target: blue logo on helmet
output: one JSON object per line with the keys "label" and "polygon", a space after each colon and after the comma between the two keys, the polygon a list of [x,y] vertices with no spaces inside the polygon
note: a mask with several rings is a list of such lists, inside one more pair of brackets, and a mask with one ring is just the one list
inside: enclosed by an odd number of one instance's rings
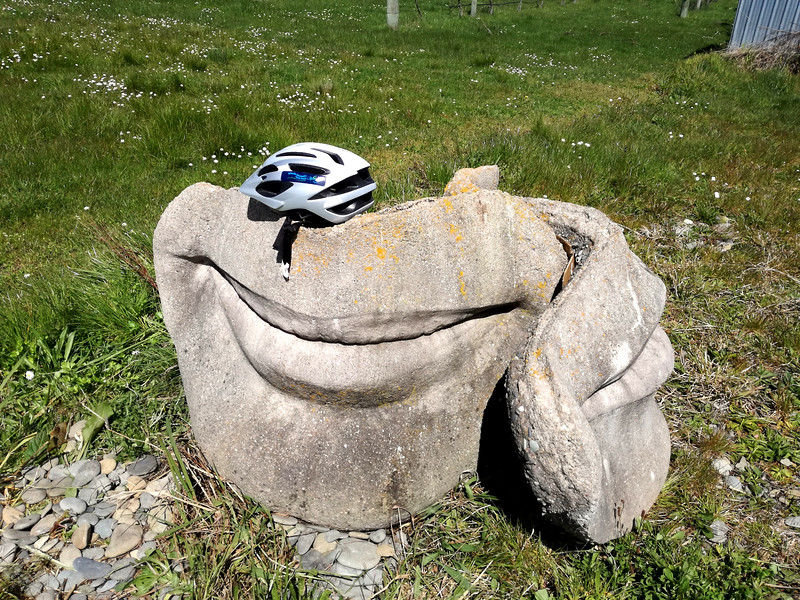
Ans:
{"label": "blue logo on helmet", "polygon": [[291,171],[285,171],[281,173],[281,181],[285,181],[310,184],[321,186],[325,185],[326,179],[325,175],[317,175]]}

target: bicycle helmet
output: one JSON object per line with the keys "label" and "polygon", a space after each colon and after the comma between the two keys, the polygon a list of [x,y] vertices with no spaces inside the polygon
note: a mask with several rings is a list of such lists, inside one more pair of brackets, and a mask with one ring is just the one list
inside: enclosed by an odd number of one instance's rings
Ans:
{"label": "bicycle helmet", "polygon": [[305,221],[312,214],[332,224],[341,223],[370,208],[373,204],[372,191],[377,187],[369,172],[369,162],[350,151],[327,144],[305,142],[291,145],[271,155],[240,187],[241,192],[279,212],[286,212]]}

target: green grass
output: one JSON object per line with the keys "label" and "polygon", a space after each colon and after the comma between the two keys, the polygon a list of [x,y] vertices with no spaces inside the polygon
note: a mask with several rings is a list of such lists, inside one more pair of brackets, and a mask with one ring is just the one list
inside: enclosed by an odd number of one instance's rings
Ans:
{"label": "green grass", "polygon": [[[783,518],[800,512],[800,378],[800,79],[782,70],[753,72],[712,51],[727,43],[736,1],[720,0],[679,20],[675,2],[603,0],[502,7],[471,20],[428,0],[420,0],[422,17],[403,4],[399,31],[386,29],[383,4],[240,0],[214,5],[178,0],[167,3],[9,0],[0,12],[0,456],[2,478],[58,449],[60,427],[97,412],[107,416],[87,452],[118,449],[123,458],[162,448],[197,465],[174,354],[151,284],[150,234],[168,201],[196,180],[236,187],[270,151],[301,140],[320,140],[352,149],[372,162],[379,206],[441,192],[456,168],[499,163],[502,190],[596,206],[624,225],[631,247],[667,284],[668,300],[663,322],[677,351],[676,372],[658,395],[672,432],[673,458],[667,487],[638,530],[603,548],[573,548],[553,532],[517,522],[477,483],[459,489],[407,529],[414,546],[387,585],[384,597],[637,598],[781,598],[798,594],[798,537],[786,533]],[[136,588],[142,595],[167,584],[194,597],[264,597],[279,590],[301,598],[314,578],[286,570],[290,553],[265,513],[198,469],[189,468],[183,519],[165,539]],[[721,455],[750,462],[740,475],[748,495],[722,488],[710,462]],[[725,547],[709,547],[705,534],[715,518],[732,527]],[[171,560],[191,556],[192,579],[169,570]]]}

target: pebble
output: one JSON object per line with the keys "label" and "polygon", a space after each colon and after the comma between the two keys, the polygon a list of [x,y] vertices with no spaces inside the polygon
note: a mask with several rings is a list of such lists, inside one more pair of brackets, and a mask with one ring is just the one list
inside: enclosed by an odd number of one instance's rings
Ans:
{"label": "pebble", "polygon": [[368,534],[364,532],[356,531],[352,531],[348,533],[348,536],[357,539],[365,540],[369,539],[369,534]]}
{"label": "pebble", "polygon": [[85,462],[76,469],[69,469],[74,478],[72,486],[76,487],[83,487],[96,478],[101,472],[101,467],[99,462],[95,460]]}
{"label": "pebble", "polygon": [[94,512],[98,517],[102,519],[110,516],[116,509],[116,504],[112,502],[101,502],[94,506]]}
{"label": "pebble", "polygon": [[4,527],[9,525],[13,525],[20,519],[24,517],[24,512],[16,508],[9,506],[5,506],[2,511],[2,523]]}
{"label": "pebble", "polygon": [[106,518],[97,522],[94,527],[94,532],[102,539],[108,539],[114,531],[114,527],[117,525],[117,521],[112,518]]}
{"label": "pebble", "polygon": [[106,558],[114,558],[127,553],[134,549],[141,544],[143,535],[143,528],[139,525],[134,524],[130,525],[119,524],[112,534],[105,552]]}
{"label": "pebble", "polygon": [[730,475],[731,471],[732,473],[733,466],[728,458],[724,457],[715,459],[712,463],[713,468],[721,475],[724,476]]}
{"label": "pebble", "polygon": [[80,515],[77,519],[77,524],[80,525],[84,523],[87,523],[93,526],[97,524],[99,520],[98,515],[94,512],[87,512]]}
{"label": "pebble", "polygon": [[273,514],[272,517],[273,520],[276,524],[288,526],[294,526],[298,523],[298,519],[290,516],[278,514]]}
{"label": "pebble", "polygon": [[6,564],[12,562],[17,550],[17,545],[9,541],[4,543],[0,544],[0,564]]}
{"label": "pebble", "polygon": [[41,515],[38,513],[32,513],[28,515],[21,518],[14,523],[13,529],[18,530],[28,530],[34,525],[41,519]]}
{"label": "pebble", "polygon": [[99,462],[101,469],[101,474],[106,475],[112,472],[116,468],[117,464],[116,460],[113,458],[104,458]]}
{"label": "pebble", "polygon": [[[312,544],[313,549],[317,551],[322,554],[326,554],[330,552],[335,549],[338,545],[336,541],[328,541],[326,534],[322,533],[318,533],[315,538],[313,545]],[[303,553],[299,553],[302,555]]]}
{"label": "pebble", "polygon": [[719,544],[724,543],[727,539],[727,532],[729,531],[729,527],[721,520],[715,520],[709,525],[710,533],[709,538],[712,543]]}
{"label": "pebble", "polygon": [[337,560],[338,563],[354,569],[358,569],[362,571],[371,569],[377,565],[380,561],[375,545],[366,541],[356,540],[351,542],[343,540],[339,543],[342,551]]}
{"label": "pebble", "polygon": [[97,561],[84,557],[74,559],[73,566],[85,579],[94,579],[103,578],[111,572],[112,568],[110,564]]}
{"label": "pebble", "polygon": [[156,470],[158,466],[157,459],[152,455],[145,455],[127,466],[127,472],[133,476],[144,476],[149,474]]}
{"label": "pebble", "polygon": [[47,497],[47,492],[45,489],[37,488],[32,488],[24,491],[21,495],[22,500],[25,504],[30,505],[37,504],[42,501]]}
{"label": "pebble", "polygon": [[312,532],[298,536],[295,546],[296,552],[302,556],[304,554],[311,548],[316,538],[316,534]]}
{"label": "pebble", "polygon": [[88,547],[91,541],[92,533],[92,525],[88,522],[83,522],[77,526],[73,533],[71,540],[74,545],[79,549],[82,550]]}
{"label": "pebble", "polygon": [[74,545],[73,544],[69,544],[62,549],[59,557],[59,561],[63,563],[69,567],[73,567],[73,563],[75,559],[82,556],[81,550]]}
{"label": "pebble", "polygon": [[[745,491],[740,479],[735,476],[729,475],[724,477],[724,481],[727,486],[735,491],[744,493]],[[738,469],[738,463],[737,466]]]}
{"label": "pebble", "polygon": [[74,496],[74,498],[63,498],[59,504],[61,509],[74,515],[79,515],[86,511],[87,503],[83,500]]}
{"label": "pebble", "polygon": [[800,516],[793,516],[791,517],[787,517],[785,520],[785,524],[790,527],[800,529]]}
{"label": "pebble", "polygon": [[736,464],[735,466],[739,471],[743,471],[749,468],[750,467],[750,463],[748,462],[746,458],[742,457]]}
{"label": "pebble", "polygon": [[52,528],[55,524],[58,517],[54,513],[46,516],[41,519],[33,526],[31,530],[31,534],[37,537],[49,533]]}
{"label": "pebble", "polygon": [[381,529],[372,532],[369,536],[369,540],[375,544],[381,544],[385,540],[387,536],[385,530]]}

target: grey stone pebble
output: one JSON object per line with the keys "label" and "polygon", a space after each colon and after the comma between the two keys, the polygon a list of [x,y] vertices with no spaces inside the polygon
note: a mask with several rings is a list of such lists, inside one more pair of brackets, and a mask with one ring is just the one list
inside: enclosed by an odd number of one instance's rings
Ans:
{"label": "grey stone pebble", "polygon": [[731,489],[738,492],[744,493],[745,491],[740,479],[735,476],[729,475],[724,478],[725,484]]}
{"label": "grey stone pebble", "polygon": [[709,527],[711,535],[708,537],[712,543],[719,544],[724,543],[727,539],[727,532],[729,531],[729,527],[721,520],[714,520]]}
{"label": "grey stone pebble", "polygon": [[73,594],[70,596],[70,600],[87,600],[87,595],[83,594]]}
{"label": "grey stone pebble", "polygon": [[150,510],[155,503],[156,499],[153,495],[147,492],[143,492],[139,497],[140,503],[140,509],[145,510]]}
{"label": "grey stone pebble", "polygon": [[2,531],[2,538],[8,541],[14,542],[31,537],[32,533],[28,531],[23,530],[19,530],[12,528],[7,528]]}
{"label": "grey stone pebble", "polygon": [[785,518],[785,524],[790,527],[795,528],[800,528],[800,516],[794,516],[790,517]]}
{"label": "grey stone pebble", "polygon": [[62,549],[59,556],[59,561],[71,567],[73,566],[74,560],[82,556],[81,550],[72,544],[69,544]]}
{"label": "grey stone pebble", "polygon": [[95,505],[93,509],[94,514],[95,514],[101,519],[105,518],[114,513],[117,507],[115,503],[105,501],[107,502],[101,502]]}
{"label": "grey stone pebble", "polygon": [[45,478],[46,478],[47,472],[43,467],[36,466],[38,467],[32,467],[23,472],[23,476],[27,481],[32,482]]}
{"label": "grey stone pebble", "polygon": [[725,476],[730,475],[733,468],[733,466],[730,461],[730,460],[725,457],[720,457],[711,462],[713,467],[720,475]]}
{"label": "grey stone pebble", "polygon": [[76,498],[66,498],[62,499],[59,505],[61,509],[74,515],[79,515],[86,511],[87,503],[83,500],[79,498],[75,497]]}
{"label": "grey stone pebble", "polygon": [[335,561],[335,557],[329,560],[327,556],[312,548],[306,553],[301,556],[301,563],[303,568],[308,570],[327,571],[331,569]]}
{"label": "grey stone pebble", "polygon": [[331,542],[337,541],[346,537],[347,537],[347,534],[341,532],[336,530],[332,530],[325,532],[324,537],[326,541]]}
{"label": "grey stone pebble", "polygon": [[152,455],[144,455],[129,465],[128,465],[126,470],[130,475],[134,475],[142,477],[151,473],[157,469],[158,465],[157,459]]}
{"label": "grey stone pebble", "polygon": [[47,478],[52,481],[60,479],[64,477],[69,476],[69,471],[67,467],[63,465],[57,465],[52,467],[48,473]]}
{"label": "grey stone pebble", "polygon": [[348,533],[349,537],[362,540],[368,540],[369,538],[369,534],[359,531],[352,531]]}
{"label": "grey stone pebble", "polygon": [[99,517],[96,513],[92,512],[85,512],[78,517],[76,522],[80,527],[83,523],[87,523],[92,526],[96,525],[99,521]]}
{"label": "grey stone pebble", "polygon": [[54,590],[59,588],[60,584],[56,577],[48,573],[44,573],[36,580],[43,584],[44,588],[54,589]]}
{"label": "grey stone pebble", "polygon": [[41,582],[35,581],[28,584],[24,590],[26,595],[33,597],[37,595],[43,591],[44,587]]}
{"label": "grey stone pebble", "polygon": [[112,566],[108,563],[100,562],[84,557],[74,559],[73,566],[85,579],[96,579],[105,577],[112,571]]}
{"label": "grey stone pebble", "polygon": [[99,462],[95,460],[85,461],[78,469],[71,469],[70,472],[73,476],[73,486],[78,487],[82,487],[86,485],[99,475],[100,475],[101,469]]}
{"label": "grey stone pebble", "polygon": [[55,576],[60,583],[61,588],[66,592],[72,592],[84,579],[83,575],[78,570],[62,570]]}
{"label": "grey stone pebble", "polygon": [[276,524],[290,526],[294,526],[298,523],[298,519],[294,517],[284,515],[274,514],[272,516],[273,520]]}
{"label": "grey stone pebble", "polygon": [[[57,594],[54,588],[46,589],[35,596],[35,600],[56,600]],[[59,584],[56,579],[57,588]]]}
{"label": "grey stone pebble", "polygon": [[104,548],[100,547],[91,547],[83,550],[83,555],[85,558],[89,558],[94,560],[98,560],[103,558],[105,554]]}
{"label": "grey stone pebble", "polygon": [[381,529],[374,531],[369,535],[369,539],[372,543],[376,544],[380,544],[385,540],[387,536],[385,530]]}
{"label": "grey stone pebble", "polygon": [[340,542],[341,553],[337,559],[337,562],[347,567],[363,571],[371,569],[380,563],[380,558],[377,553],[376,546],[366,541],[345,539]]}
{"label": "grey stone pebble", "polygon": [[40,535],[48,534],[58,518],[58,516],[54,513],[40,519],[31,529],[31,534],[37,537],[42,536]]}
{"label": "grey stone pebble", "polygon": [[34,525],[41,519],[41,515],[38,513],[32,513],[25,516],[20,519],[13,525],[13,529],[18,530],[28,530]]}
{"label": "grey stone pebble", "polygon": [[316,537],[316,532],[311,532],[306,534],[300,535],[297,539],[296,543],[295,548],[298,554],[302,555],[309,551]]}
{"label": "grey stone pebble", "polygon": [[113,590],[119,582],[117,579],[109,579],[96,588],[96,592],[99,594]]}
{"label": "grey stone pebble", "polygon": [[15,557],[17,550],[17,545],[11,542],[5,542],[0,545],[0,564],[4,564],[11,563]]}
{"label": "grey stone pebble", "polygon": [[47,496],[47,492],[45,489],[37,488],[31,488],[24,491],[21,496],[22,501],[29,505],[36,504],[44,500]]}
{"label": "grey stone pebble", "polygon": [[108,539],[112,534],[114,529],[117,524],[116,520],[112,518],[104,518],[96,523],[94,526],[94,532],[102,539]]}
{"label": "grey stone pebble", "polygon": [[71,477],[67,476],[52,481],[47,487],[46,492],[48,497],[62,496],[68,488],[72,487],[73,481]]}

